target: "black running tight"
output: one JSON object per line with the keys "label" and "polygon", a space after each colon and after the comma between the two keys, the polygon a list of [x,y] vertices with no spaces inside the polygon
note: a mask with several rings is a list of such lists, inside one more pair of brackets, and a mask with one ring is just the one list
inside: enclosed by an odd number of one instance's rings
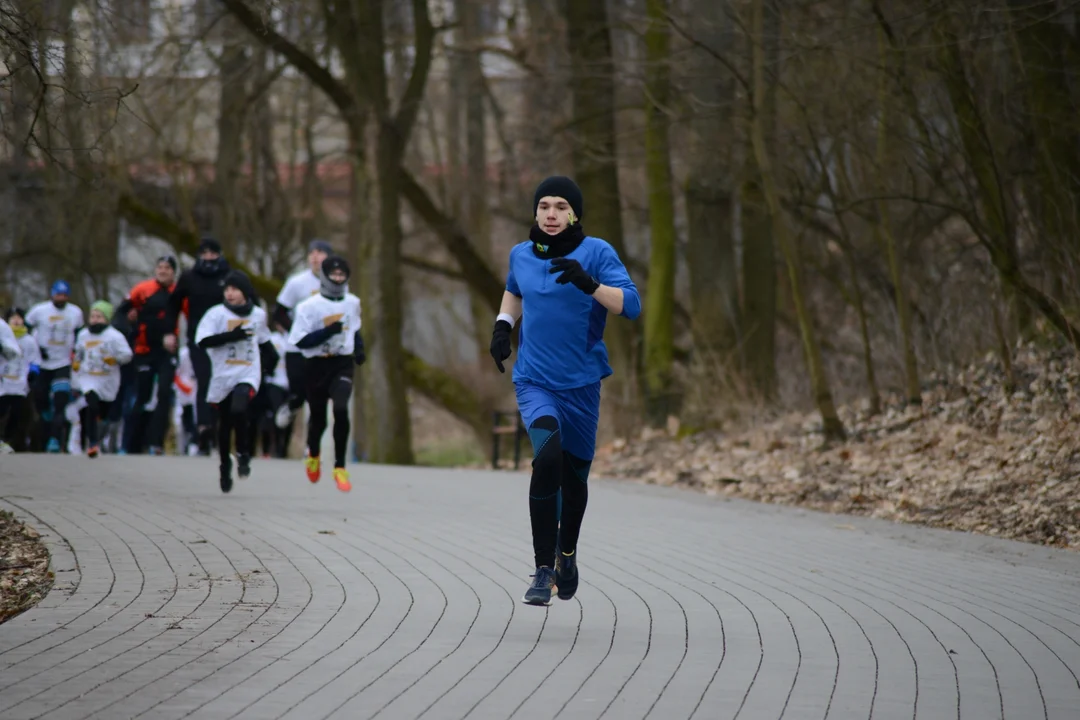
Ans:
{"label": "black running tight", "polygon": [[250,456],[252,451],[250,434],[248,428],[251,403],[256,393],[251,385],[244,383],[235,387],[230,394],[217,407],[219,453],[222,465],[231,464],[232,437],[235,433],[237,454],[241,456]]}
{"label": "black running tight", "polygon": [[350,433],[350,423],[348,411],[352,390],[351,377],[336,377],[327,390],[320,387],[309,389],[307,399],[310,412],[308,427],[308,454],[317,458],[320,454],[321,440],[327,426],[327,408],[332,402],[333,414],[334,467],[345,467],[345,459]]}
{"label": "black running tight", "polygon": [[[529,496],[530,514],[536,567],[553,567],[556,549],[568,554],[575,551],[588,500],[587,480],[591,462],[577,457],[562,449],[558,422],[554,417],[544,416],[536,419],[530,428],[530,436],[535,438],[534,457]],[[560,518],[559,497],[560,489],[562,497]]]}
{"label": "black running tight", "polygon": [[96,391],[90,391],[84,395],[87,403],[83,417],[83,438],[86,442],[87,447],[96,447],[99,443],[99,434],[100,422],[107,416],[111,406],[111,402],[101,400]]}

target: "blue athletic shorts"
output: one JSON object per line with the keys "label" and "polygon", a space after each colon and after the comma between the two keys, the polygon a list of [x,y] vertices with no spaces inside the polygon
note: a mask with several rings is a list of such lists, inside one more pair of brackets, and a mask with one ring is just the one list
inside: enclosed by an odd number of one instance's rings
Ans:
{"label": "blue athletic shorts", "polygon": [[563,390],[550,390],[528,382],[515,383],[517,401],[524,425],[528,430],[535,420],[543,416],[554,416],[559,426],[562,449],[583,460],[592,460],[594,455],[600,407],[600,382],[582,387]]}

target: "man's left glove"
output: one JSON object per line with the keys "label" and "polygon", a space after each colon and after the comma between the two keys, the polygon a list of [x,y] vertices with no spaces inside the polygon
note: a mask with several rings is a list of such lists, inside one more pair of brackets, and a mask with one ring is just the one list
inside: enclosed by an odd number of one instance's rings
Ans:
{"label": "man's left glove", "polygon": [[354,360],[356,365],[363,365],[366,360],[366,354],[362,337],[359,331],[357,331],[354,338]]}
{"label": "man's left glove", "polygon": [[590,296],[594,294],[600,283],[587,273],[577,260],[564,257],[552,259],[552,269],[548,270],[550,274],[561,273],[556,280],[557,285],[571,283],[580,290]]}

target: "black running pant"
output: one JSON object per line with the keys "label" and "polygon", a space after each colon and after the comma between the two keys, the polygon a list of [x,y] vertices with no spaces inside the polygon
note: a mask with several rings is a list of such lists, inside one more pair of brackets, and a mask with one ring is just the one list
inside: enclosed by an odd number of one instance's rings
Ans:
{"label": "black running pant", "polygon": [[96,391],[90,391],[85,394],[87,405],[82,414],[83,430],[83,439],[87,447],[93,447],[99,445],[99,434],[100,422],[108,416],[112,402],[101,400]]}
{"label": "black running pant", "polygon": [[0,399],[0,440],[7,442],[16,452],[24,452],[27,448],[27,438],[29,427],[24,421],[28,412],[28,397],[20,395],[2,395]]}
{"label": "black running pant", "polygon": [[223,466],[231,464],[230,456],[232,444],[232,436],[235,435],[237,454],[241,456],[250,456],[252,451],[249,426],[251,407],[256,391],[250,384],[242,383],[234,388],[230,394],[217,406],[218,424],[217,436],[220,459]]}
{"label": "black running pant", "polygon": [[[546,415],[536,419],[530,427],[530,436],[544,437],[535,449],[529,495],[530,515],[536,567],[553,567],[557,549],[569,554],[575,551],[588,500],[588,486],[587,481],[591,463],[563,450],[558,421],[554,417]],[[561,513],[559,498],[561,490]]]}
{"label": "black running pant", "polygon": [[352,393],[354,360],[352,356],[314,357],[306,361],[306,398],[310,415],[308,425],[308,452],[311,457],[319,457],[321,440],[327,426],[327,406],[332,403],[333,412],[334,468],[345,467],[345,460],[350,431],[348,410]]}
{"label": "black running pant", "polygon": [[290,409],[294,411],[299,410],[306,400],[305,393],[306,387],[305,364],[307,359],[299,352],[287,352],[284,359],[287,378],[289,386],[289,393],[288,404]]}
{"label": "black running pant", "polygon": [[[136,357],[137,391],[134,419],[138,424],[132,446],[142,452],[148,447],[162,448],[169,424],[173,395],[173,383],[175,371],[175,357],[161,348]],[[143,409],[150,401],[156,378],[157,384],[157,403],[148,423],[143,422],[145,413]]]}

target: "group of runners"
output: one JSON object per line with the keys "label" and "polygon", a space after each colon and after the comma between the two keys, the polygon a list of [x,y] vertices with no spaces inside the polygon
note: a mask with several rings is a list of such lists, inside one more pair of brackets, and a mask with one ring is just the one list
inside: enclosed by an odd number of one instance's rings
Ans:
{"label": "group of runners", "polygon": [[[36,451],[83,454],[93,459],[103,453],[162,455],[171,419],[177,427],[177,447],[187,455],[219,453],[221,491],[232,491],[234,469],[241,479],[250,475],[252,457],[261,438],[264,455],[285,457],[296,414],[310,396],[305,473],[313,484],[321,478],[320,449],[329,399],[334,399],[335,447],[333,478],[340,491],[352,490],[345,459],[349,435],[348,405],[354,364],[364,363],[359,298],[348,291],[349,265],[322,239],[309,245],[308,268],[285,282],[272,321],[263,308],[248,275],[229,266],[216,239],[203,238],[193,267],[177,276],[177,260],[169,255],[158,259],[153,278],[137,284],[117,307],[105,300],[94,301],[87,314],[70,300],[71,288],[65,280],[53,282],[49,299],[28,309],[9,308],[0,322],[0,452]],[[186,321],[186,343],[179,340],[180,317]]]}
{"label": "group of runners", "polygon": [[[359,299],[348,290],[350,266],[322,240],[310,243],[307,269],[286,281],[268,317],[246,275],[230,268],[217,242],[208,237],[201,243],[195,265],[175,279],[176,260],[161,257],[153,279],[136,286],[115,313],[109,302],[95,301],[85,324],[82,311],[69,302],[70,287],[60,280],[52,286],[51,299],[26,311],[10,310],[0,328],[0,419],[7,415],[5,438],[28,434],[19,425],[18,400],[32,394],[47,435],[46,450],[57,453],[75,418],[90,457],[100,452],[101,423],[112,421],[126,366],[135,365],[134,406],[151,419],[136,418],[132,448],[145,441],[150,453],[161,453],[174,384],[192,398],[185,423],[195,451],[208,454],[215,440],[220,457],[220,486],[225,493],[232,489],[233,442],[238,476],[249,476],[258,421],[287,432],[305,402],[309,409],[305,474],[314,484],[321,476],[320,444],[332,408],[334,451],[333,478],[340,491],[352,489],[345,463],[354,367],[365,362]],[[554,596],[569,601],[578,588],[578,540],[588,500],[588,478],[595,451],[602,380],[612,374],[603,337],[608,313],[634,320],[641,312],[641,296],[613,246],[583,232],[583,193],[569,177],[552,176],[535,188],[530,238],[511,248],[503,300],[492,331],[490,353],[500,373],[513,352],[512,333],[519,326],[517,353],[512,372],[518,406],[534,450],[528,500],[535,570],[522,602],[548,606]],[[177,328],[180,315],[187,317],[187,342],[178,349]],[[118,315],[134,325],[127,334],[110,324]]]}

